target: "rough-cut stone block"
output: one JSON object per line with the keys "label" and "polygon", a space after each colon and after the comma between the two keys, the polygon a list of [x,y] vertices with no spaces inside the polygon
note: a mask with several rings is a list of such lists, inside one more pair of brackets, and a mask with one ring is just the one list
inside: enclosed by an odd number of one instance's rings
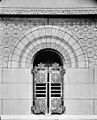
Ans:
{"label": "rough-cut stone block", "polygon": [[16,48],[14,52],[15,54],[19,56],[21,54],[21,50],[17,48]]}
{"label": "rough-cut stone block", "polygon": [[97,82],[97,68],[95,68],[94,71],[94,78],[96,84]]}
{"label": "rough-cut stone block", "polygon": [[51,28],[47,28],[45,29],[45,33],[47,36],[51,36],[52,34],[52,29]]}
{"label": "rough-cut stone block", "polygon": [[52,34],[53,36],[57,36],[59,29],[52,28],[54,29],[52,29]]}
{"label": "rough-cut stone block", "polygon": [[2,69],[0,69],[0,83],[2,83]]}
{"label": "rough-cut stone block", "polygon": [[22,41],[25,45],[27,45],[29,41],[28,40],[25,36]]}
{"label": "rough-cut stone block", "polygon": [[64,31],[59,30],[58,35],[59,38],[63,38],[65,33],[64,32]]}
{"label": "rough-cut stone block", "polygon": [[97,84],[66,84],[68,85],[64,85],[67,87],[63,89],[65,89],[64,92],[65,90],[64,95],[66,98],[67,99],[97,99]]}
{"label": "rough-cut stone block", "polygon": [[14,68],[18,68],[19,66],[17,61],[13,61],[9,63],[11,64],[9,66]]}
{"label": "rough-cut stone block", "polygon": [[70,35],[69,34],[65,34],[63,38],[67,43],[70,38]]}
{"label": "rough-cut stone block", "polygon": [[3,82],[6,83],[32,83],[32,78],[31,69],[4,69],[3,72]]}
{"label": "rough-cut stone block", "polygon": [[93,92],[93,99],[97,99],[97,84],[94,84],[92,88],[93,89],[92,94]]}
{"label": "rough-cut stone block", "polygon": [[18,61],[19,60],[19,56],[18,56],[14,54],[12,58],[13,61]]}
{"label": "rough-cut stone block", "polygon": [[2,69],[0,69],[0,83],[2,83]]}
{"label": "rough-cut stone block", "polygon": [[31,112],[32,100],[3,100],[3,114],[6,115],[26,115],[29,114],[27,115],[31,114]]}
{"label": "rough-cut stone block", "polygon": [[93,83],[93,69],[66,69],[67,79],[67,83]]}
{"label": "rough-cut stone block", "polygon": [[34,37],[36,38],[39,37],[39,33],[38,30],[36,30],[32,32]]}
{"label": "rough-cut stone block", "polygon": [[32,32],[26,35],[26,36],[29,41],[33,40],[35,38]]}
{"label": "rough-cut stone block", "polygon": [[[95,88],[93,84],[67,84],[66,87],[66,96],[65,94],[66,99],[90,99],[94,97],[94,93],[95,89],[93,88]],[[95,95],[95,97],[96,97],[96,96]]]}
{"label": "rough-cut stone block", "polygon": [[19,42],[18,47],[19,49],[23,49],[25,46],[23,43]]}
{"label": "rough-cut stone block", "polygon": [[0,100],[0,115],[2,115],[2,100]]}
{"label": "rough-cut stone block", "polygon": [[0,84],[0,99],[2,99],[2,84]]}
{"label": "rough-cut stone block", "polygon": [[32,99],[32,84],[3,84],[3,99]]}
{"label": "rough-cut stone block", "polygon": [[97,100],[94,100],[94,110],[95,110],[94,112],[97,116]]}
{"label": "rough-cut stone block", "polygon": [[44,26],[41,30],[40,28],[39,31],[40,36],[45,36],[45,31]]}
{"label": "rough-cut stone block", "polygon": [[93,113],[93,100],[66,100],[66,114],[73,115],[92,115]]}

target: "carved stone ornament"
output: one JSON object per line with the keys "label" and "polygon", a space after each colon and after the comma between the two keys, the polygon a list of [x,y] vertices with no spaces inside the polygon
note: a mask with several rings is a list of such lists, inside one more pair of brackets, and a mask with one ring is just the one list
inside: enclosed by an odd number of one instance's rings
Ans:
{"label": "carved stone ornament", "polygon": [[65,69],[63,69],[61,65],[60,67],[58,63],[54,63],[53,65],[52,63],[52,70],[59,70],[62,76],[63,75],[65,74]]}
{"label": "carved stone ornament", "polygon": [[49,15],[53,14],[58,15],[56,14],[61,15],[59,14],[66,15],[80,15],[84,14],[82,15],[91,14],[97,14],[97,8],[95,7],[90,8],[92,7],[75,8],[66,8],[62,9],[64,8],[60,9],[42,9],[44,8],[40,9],[26,8],[13,8],[1,7],[0,10],[0,14],[4,15],[5,14],[12,14],[13,15],[14,14],[19,15],[23,15],[21,14],[26,15],[28,14],[29,15],[33,14],[31,15],[36,15],[40,14],[38,15],[44,14],[42,15],[46,14],[44,15],[51,14]]}
{"label": "carved stone ornament", "polygon": [[45,64],[40,63],[40,65],[39,63],[37,67],[36,65],[32,71],[32,74],[37,73],[38,70],[45,70]]}

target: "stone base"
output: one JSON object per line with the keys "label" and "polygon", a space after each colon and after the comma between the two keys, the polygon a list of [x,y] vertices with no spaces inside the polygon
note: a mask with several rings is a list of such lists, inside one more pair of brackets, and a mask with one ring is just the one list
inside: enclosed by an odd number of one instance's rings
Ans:
{"label": "stone base", "polygon": [[97,120],[97,115],[2,115],[1,118],[1,120]]}

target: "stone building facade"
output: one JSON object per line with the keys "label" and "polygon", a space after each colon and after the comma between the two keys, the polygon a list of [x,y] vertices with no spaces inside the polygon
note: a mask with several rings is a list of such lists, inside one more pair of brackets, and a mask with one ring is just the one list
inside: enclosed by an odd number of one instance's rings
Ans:
{"label": "stone building facade", "polygon": [[[96,17],[97,13],[97,8],[81,8],[47,9],[40,9],[22,8],[24,9],[18,8],[2,8],[0,11],[1,16],[0,19],[0,115],[32,115],[31,107],[33,106],[33,93],[34,95],[33,86],[33,81],[34,77],[31,71],[34,67],[34,62],[36,54],[43,50],[51,50],[51,52],[56,51],[61,55],[62,62],[62,66],[65,71],[63,83],[64,102],[65,112],[62,114],[71,115],[97,115],[97,21]],[[46,54],[44,57],[46,58]]]}

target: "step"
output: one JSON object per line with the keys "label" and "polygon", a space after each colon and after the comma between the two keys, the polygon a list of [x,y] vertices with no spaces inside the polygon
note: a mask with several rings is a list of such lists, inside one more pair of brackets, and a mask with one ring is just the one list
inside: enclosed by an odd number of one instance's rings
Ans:
{"label": "step", "polygon": [[1,115],[1,120],[97,120],[97,115]]}

